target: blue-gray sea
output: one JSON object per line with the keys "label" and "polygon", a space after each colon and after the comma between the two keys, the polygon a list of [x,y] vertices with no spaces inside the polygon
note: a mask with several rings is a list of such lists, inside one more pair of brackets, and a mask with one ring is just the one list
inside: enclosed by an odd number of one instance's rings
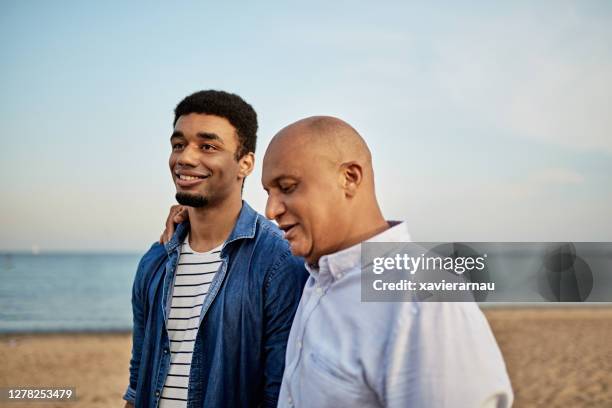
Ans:
{"label": "blue-gray sea", "polygon": [[[79,331],[119,331],[132,330],[131,307],[131,287],[141,253],[123,254],[44,253],[36,255],[29,253],[0,253],[0,333]],[[588,296],[580,303],[551,302],[541,295],[542,288],[538,283],[550,281],[551,275],[543,274],[542,251],[537,244],[487,244],[489,256],[487,263],[492,279],[497,282],[496,292],[488,297],[481,307],[563,306],[612,306],[612,296],[612,243],[577,243],[576,247],[588,263],[583,262],[582,274],[559,275],[564,277],[557,285],[564,285],[568,277],[575,287],[581,286],[575,278],[586,277],[583,281],[589,284]],[[515,251],[520,245],[521,251]]]}
{"label": "blue-gray sea", "polygon": [[14,332],[75,331],[118,331],[131,329],[131,288],[137,265],[142,254],[87,254],[61,253],[33,255],[29,254],[5,254],[0,254],[0,333]]}

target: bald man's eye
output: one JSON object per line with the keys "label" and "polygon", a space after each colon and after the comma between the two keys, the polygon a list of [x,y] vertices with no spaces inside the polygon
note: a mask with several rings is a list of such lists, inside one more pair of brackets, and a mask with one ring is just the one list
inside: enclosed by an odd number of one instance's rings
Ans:
{"label": "bald man's eye", "polygon": [[279,187],[280,191],[284,194],[288,194],[294,191],[297,185],[298,184],[290,184],[292,185],[280,186]]}

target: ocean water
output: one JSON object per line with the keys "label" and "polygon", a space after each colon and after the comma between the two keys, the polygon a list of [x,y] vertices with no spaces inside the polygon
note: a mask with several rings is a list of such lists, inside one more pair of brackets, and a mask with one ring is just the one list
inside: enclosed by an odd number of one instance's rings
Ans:
{"label": "ocean water", "polygon": [[[131,300],[131,289],[138,262],[142,254],[92,254],[62,253],[33,255],[0,253],[0,333],[78,331],[123,331],[132,329]],[[577,251],[587,262],[582,265],[591,286],[588,296],[580,301],[565,302],[548,300],[543,294],[541,283],[550,281],[551,276],[543,266],[542,249],[536,244],[511,244],[487,245],[489,256],[487,264],[491,280],[497,283],[495,293],[489,294],[485,303],[480,303],[480,307],[571,306],[612,306],[612,243],[576,243]],[[581,274],[568,275],[576,285]],[[565,278],[557,283],[557,287],[567,279],[566,274]]]}
{"label": "ocean water", "polygon": [[142,254],[77,254],[73,253],[51,254],[5,254],[0,254],[0,333],[15,332],[99,331],[130,330],[132,325],[131,308],[131,288],[138,262]]}

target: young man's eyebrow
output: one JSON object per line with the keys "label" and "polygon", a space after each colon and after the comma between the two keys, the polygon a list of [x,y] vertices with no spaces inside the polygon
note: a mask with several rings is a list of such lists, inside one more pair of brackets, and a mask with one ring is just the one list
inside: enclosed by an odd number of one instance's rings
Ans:
{"label": "young man's eyebrow", "polygon": [[215,133],[205,132],[201,132],[196,134],[197,137],[200,138],[208,140],[213,140],[218,142],[222,144],[224,144],[222,138],[218,135]]}
{"label": "young man's eyebrow", "polygon": [[[197,138],[208,140],[213,140],[219,142],[220,144],[224,144],[223,140],[220,136],[215,133],[207,132],[200,132],[196,134]],[[185,137],[183,133],[179,131],[174,131],[171,136],[170,140],[178,138],[185,139]]]}
{"label": "young man's eyebrow", "polygon": [[171,136],[170,139],[171,140],[177,138],[184,138],[184,136],[182,132],[178,131],[174,131]]}

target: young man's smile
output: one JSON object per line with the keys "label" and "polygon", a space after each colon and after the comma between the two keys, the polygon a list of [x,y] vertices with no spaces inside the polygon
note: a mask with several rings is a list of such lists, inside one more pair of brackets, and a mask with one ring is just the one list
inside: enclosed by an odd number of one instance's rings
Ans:
{"label": "young man's smile", "polygon": [[178,187],[185,188],[189,188],[197,185],[207,179],[211,175],[202,174],[190,171],[176,171],[175,174],[175,182]]}

